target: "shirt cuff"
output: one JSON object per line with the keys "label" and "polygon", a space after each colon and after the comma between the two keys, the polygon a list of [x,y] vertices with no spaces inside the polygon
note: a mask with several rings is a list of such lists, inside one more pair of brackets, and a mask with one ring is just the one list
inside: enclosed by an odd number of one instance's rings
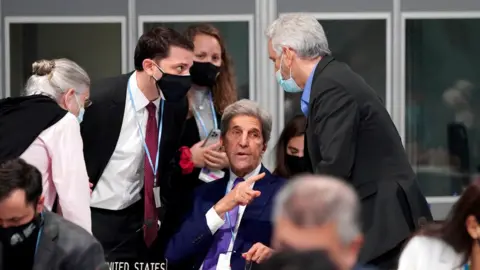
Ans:
{"label": "shirt cuff", "polygon": [[221,228],[224,224],[225,222],[216,212],[213,207],[206,213],[205,218],[206,216],[207,225],[209,228],[212,234],[212,235],[216,233],[217,230]]}

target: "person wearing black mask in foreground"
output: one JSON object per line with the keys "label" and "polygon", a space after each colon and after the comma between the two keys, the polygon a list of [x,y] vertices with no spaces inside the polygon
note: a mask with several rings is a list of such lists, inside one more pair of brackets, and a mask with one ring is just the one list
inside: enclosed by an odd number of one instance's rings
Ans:
{"label": "person wearing black mask in foreground", "polygon": [[204,173],[208,170],[219,178],[224,178],[222,169],[229,168],[229,161],[226,154],[221,148],[220,142],[203,147],[204,141],[212,130],[219,130],[220,119],[226,107],[236,101],[237,97],[233,68],[223,40],[218,29],[209,24],[194,24],[186,29],[185,37],[194,43],[194,61],[190,71],[192,79],[192,86],[188,92],[189,112],[186,118],[185,128],[180,139],[181,146],[176,156],[172,161],[172,173],[170,186],[175,189],[176,199],[172,207],[173,211],[168,211],[164,227],[169,229],[172,236],[181,225],[185,215],[190,211],[193,203],[193,192],[195,188],[206,182],[213,181],[212,173]]}
{"label": "person wearing black mask in foreground", "polygon": [[44,211],[44,198],[42,194],[42,176],[38,169],[21,159],[13,159],[0,163],[0,269],[11,270],[64,270],[109,270],[108,266],[105,262],[101,245],[89,232],[53,213]]}
{"label": "person wearing black mask in foreground", "polygon": [[[193,63],[193,44],[181,34],[172,29],[164,27],[157,27],[143,34],[138,41],[134,55],[135,72],[108,79],[92,84],[90,97],[92,104],[85,114],[81,129],[84,146],[84,153],[88,174],[94,187],[91,200],[92,224],[93,235],[102,243],[108,262],[128,262],[129,266],[123,265],[121,267],[133,269],[133,263],[151,262],[160,263],[166,239],[159,225],[168,209],[168,198],[175,195],[163,181],[169,170],[168,164],[178,149],[179,138],[188,110],[186,95],[191,86],[190,68]],[[161,267],[157,265],[149,267]]]}
{"label": "person wearing black mask in foreground", "polygon": [[287,179],[291,178],[293,176],[309,171],[304,158],[304,135],[305,131],[306,117],[302,115],[298,115],[288,122],[280,136],[276,146],[276,167],[273,173]]}

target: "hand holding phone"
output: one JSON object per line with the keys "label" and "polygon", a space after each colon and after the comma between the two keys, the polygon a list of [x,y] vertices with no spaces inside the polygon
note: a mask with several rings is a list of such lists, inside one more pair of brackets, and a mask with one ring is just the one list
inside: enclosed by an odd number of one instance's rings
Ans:
{"label": "hand holding phone", "polygon": [[220,140],[220,134],[221,134],[219,129],[213,129],[209,134],[205,140],[203,145],[201,146],[203,147],[207,147],[214,144],[218,143]]}

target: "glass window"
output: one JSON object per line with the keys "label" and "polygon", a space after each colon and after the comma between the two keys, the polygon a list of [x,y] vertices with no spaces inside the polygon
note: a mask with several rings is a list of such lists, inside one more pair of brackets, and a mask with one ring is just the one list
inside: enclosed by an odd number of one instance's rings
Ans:
{"label": "glass window", "polygon": [[[385,102],[386,84],[386,20],[382,19],[366,20],[319,20],[325,30],[326,34],[332,54],[338,60],[347,63],[352,69],[365,79],[365,80],[378,94]],[[285,93],[285,120],[287,123],[294,115],[301,114],[300,105],[300,100],[301,94],[293,94]]]}
{"label": "glass window", "polygon": [[480,39],[480,19],[408,19],[406,24],[406,148],[411,162],[417,173],[419,182],[426,196],[449,196],[460,193],[465,185],[475,178],[480,166],[480,105],[480,76],[478,46]]}
{"label": "glass window", "polygon": [[[249,98],[249,63],[250,59],[249,54],[249,22],[238,22],[208,22],[215,26],[220,32],[225,42],[226,49],[232,60],[236,79],[238,99]],[[158,22],[158,23],[144,23],[144,29],[147,30],[157,26],[165,26],[176,30],[182,33],[189,26],[196,23],[207,23],[205,22],[177,22],[163,23]]]}
{"label": "glass window", "polygon": [[74,61],[84,68],[88,73],[92,80],[121,74],[122,70],[122,60],[121,23],[74,23],[56,24],[44,23],[40,24],[36,23],[15,23],[10,25],[10,78],[11,96],[18,96],[22,94],[25,83],[31,74],[32,63],[37,60],[42,59],[67,58]]}

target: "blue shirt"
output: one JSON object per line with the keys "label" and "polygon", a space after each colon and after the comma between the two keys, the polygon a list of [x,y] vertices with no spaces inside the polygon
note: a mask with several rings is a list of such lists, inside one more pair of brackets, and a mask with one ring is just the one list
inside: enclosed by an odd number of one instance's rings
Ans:
{"label": "blue shirt", "polygon": [[312,84],[315,71],[318,64],[318,62],[314,67],[307,80],[302,94],[300,103],[302,112],[303,112],[306,117],[308,114],[309,101],[310,97],[311,89]]}

